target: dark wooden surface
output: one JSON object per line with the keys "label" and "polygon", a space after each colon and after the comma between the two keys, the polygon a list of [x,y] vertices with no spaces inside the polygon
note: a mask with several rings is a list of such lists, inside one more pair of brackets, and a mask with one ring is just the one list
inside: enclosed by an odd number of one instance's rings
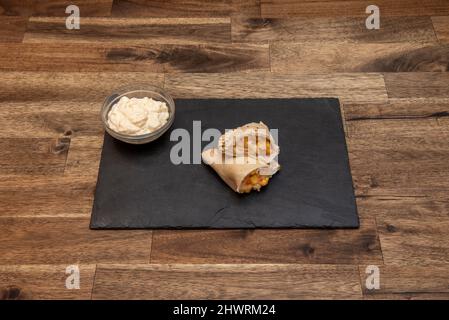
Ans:
{"label": "dark wooden surface", "polygon": [[[6,299],[209,298],[264,298],[449,299],[449,73],[449,2],[445,0],[380,0],[375,3],[381,8],[381,30],[368,30],[364,27],[365,9],[371,1],[218,0],[171,1],[117,0],[76,1],[81,10],[81,30],[65,30],[65,8],[71,1],[0,0],[0,298]],[[350,161],[361,220],[359,230],[96,231],[88,229],[103,134],[98,113],[103,99],[112,89],[134,82],[145,82],[164,87],[177,98],[234,97],[337,97],[341,100]],[[66,266],[78,264],[81,272],[81,290],[65,290]],[[368,290],[365,285],[366,265],[378,265],[381,272],[381,290]]]}

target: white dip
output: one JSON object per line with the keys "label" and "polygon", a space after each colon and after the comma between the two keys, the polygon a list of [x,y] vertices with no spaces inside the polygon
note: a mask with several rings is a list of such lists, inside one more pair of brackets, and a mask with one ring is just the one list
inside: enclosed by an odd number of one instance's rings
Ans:
{"label": "white dip", "polygon": [[119,133],[130,135],[140,135],[150,133],[162,126],[168,121],[169,115],[169,110],[165,102],[158,101],[148,97],[142,98],[133,98],[123,97],[110,109],[108,116],[108,124],[110,128]]}

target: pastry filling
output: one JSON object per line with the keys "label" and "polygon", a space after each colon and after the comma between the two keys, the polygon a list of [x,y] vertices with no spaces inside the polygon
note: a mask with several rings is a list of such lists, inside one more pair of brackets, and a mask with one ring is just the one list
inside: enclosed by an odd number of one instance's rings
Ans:
{"label": "pastry filling", "polygon": [[260,189],[268,184],[270,177],[265,175],[260,175],[258,170],[254,170],[247,176],[246,176],[241,185],[239,189],[240,193],[248,193],[254,190],[260,191]]}

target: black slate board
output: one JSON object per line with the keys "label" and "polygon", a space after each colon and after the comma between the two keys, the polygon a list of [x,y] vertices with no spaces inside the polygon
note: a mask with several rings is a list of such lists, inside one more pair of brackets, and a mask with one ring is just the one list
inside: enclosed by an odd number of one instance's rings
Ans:
{"label": "black slate board", "polygon": [[[149,144],[137,146],[123,143],[105,134],[103,149],[90,227],[94,229],[189,228],[357,228],[359,223],[338,99],[232,99],[176,100],[176,119],[171,129],[159,139]],[[175,165],[170,161],[170,149],[176,142],[170,142],[170,132],[177,128],[184,128],[191,132],[193,120],[201,120],[202,131],[208,128],[229,129],[251,122],[262,121],[271,128],[278,128],[281,152],[279,158],[282,169],[261,192],[239,195],[232,191],[211,168],[203,164]]]}

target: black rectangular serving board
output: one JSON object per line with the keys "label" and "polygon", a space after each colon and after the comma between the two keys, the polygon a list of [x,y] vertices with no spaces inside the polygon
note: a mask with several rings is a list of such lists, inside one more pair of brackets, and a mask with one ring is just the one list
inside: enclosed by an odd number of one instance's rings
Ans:
{"label": "black rectangular serving board", "polygon": [[[159,140],[143,145],[130,145],[116,140],[106,133],[103,148],[90,225],[91,229],[118,229],[249,228],[357,228],[359,223],[339,103],[338,99],[330,98],[314,99],[194,99],[176,100],[176,118],[172,127]],[[204,164],[186,164],[174,165],[170,160],[170,149],[178,142],[170,140],[171,131],[181,127],[192,133],[193,121],[201,120],[201,132],[209,128],[216,128],[223,132],[250,122],[264,122],[269,127],[278,129],[278,141],[281,149],[279,160],[282,168],[261,191],[243,195],[233,192],[210,167]],[[210,142],[204,141],[202,147],[206,146]]]}

